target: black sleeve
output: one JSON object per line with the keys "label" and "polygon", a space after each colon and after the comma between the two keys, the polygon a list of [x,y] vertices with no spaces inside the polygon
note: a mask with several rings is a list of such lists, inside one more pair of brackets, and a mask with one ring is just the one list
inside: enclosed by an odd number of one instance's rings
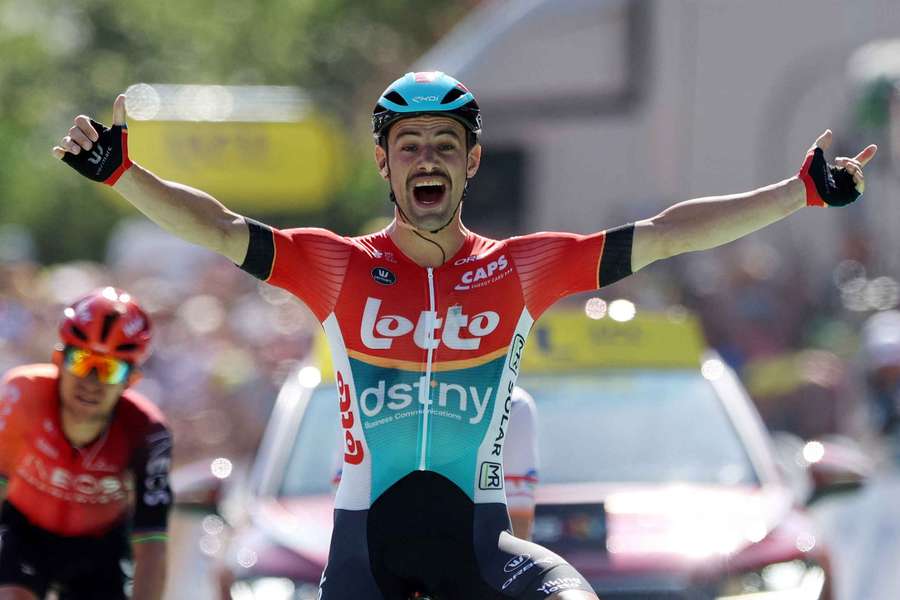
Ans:
{"label": "black sleeve", "polygon": [[607,231],[598,273],[598,288],[609,285],[632,274],[631,259],[634,230],[634,224],[630,223]]}
{"label": "black sleeve", "polygon": [[142,445],[134,454],[131,468],[134,476],[135,488],[135,503],[132,527],[135,532],[166,531],[168,514],[173,502],[173,496],[169,481],[172,447],[172,435],[163,424],[156,424],[144,435]]}
{"label": "black sleeve", "polygon": [[247,253],[243,263],[238,267],[265,282],[271,275],[275,254],[274,230],[267,225],[249,218],[245,218],[249,231],[249,240]]}

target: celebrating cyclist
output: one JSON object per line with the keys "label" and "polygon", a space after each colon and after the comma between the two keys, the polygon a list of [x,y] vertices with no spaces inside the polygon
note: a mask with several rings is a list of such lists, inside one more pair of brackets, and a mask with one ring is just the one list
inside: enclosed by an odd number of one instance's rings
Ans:
{"label": "celebrating cyclist", "polygon": [[116,98],[110,129],[81,115],[52,152],[84,176],[110,185],[143,213],[172,233],[223,254],[251,274],[291,292],[307,304],[325,328],[335,367],[344,440],[344,472],[336,496],[332,545],[320,592],[324,600],[403,598],[418,590],[442,599],[503,598],[576,600],[597,598],[586,579],[560,557],[509,533],[502,460],[513,390],[528,332],[543,312],[561,297],[608,285],[662,258],[725,244],[808,206],[841,206],[856,200],[864,188],[862,167],[876,154],[870,145],[854,157],[827,162],[823,153],[832,141],[828,130],[815,141],[796,176],[746,193],[681,202],[651,218],[593,234],[541,233],[494,241],[465,228],[461,212],[469,182],[477,173],[482,155],[482,116],[474,95],[458,81],[440,72],[408,73],[390,85],[376,103],[372,119],[376,168],[386,181],[396,217],[386,229],[360,237],[346,237],[317,228],[277,229],[230,211],[208,194],[181,184],[166,181],[131,161],[128,155],[124,95]]}
{"label": "celebrating cyclist", "polygon": [[160,600],[165,580],[167,514],[172,500],[168,477],[172,439],[158,408],[129,387],[140,378],[139,367],[148,354],[151,335],[150,319],[128,293],[107,286],[66,307],[59,329],[60,345],[54,353],[53,364],[36,364],[17,367],[5,374],[0,396],[0,494],[4,500],[0,515],[0,600],[42,600],[50,589],[55,589],[60,600]]}

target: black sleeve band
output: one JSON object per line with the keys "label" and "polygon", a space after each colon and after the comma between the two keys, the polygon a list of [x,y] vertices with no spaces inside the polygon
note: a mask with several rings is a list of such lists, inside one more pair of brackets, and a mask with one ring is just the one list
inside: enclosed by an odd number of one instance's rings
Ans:
{"label": "black sleeve band", "polygon": [[632,274],[631,259],[634,230],[634,224],[630,223],[607,231],[598,273],[598,288],[609,285]]}
{"label": "black sleeve band", "polygon": [[268,280],[272,271],[275,255],[274,231],[271,227],[249,218],[245,218],[249,231],[249,240],[247,252],[244,261],[239,267],[243,270],[264,281]]}

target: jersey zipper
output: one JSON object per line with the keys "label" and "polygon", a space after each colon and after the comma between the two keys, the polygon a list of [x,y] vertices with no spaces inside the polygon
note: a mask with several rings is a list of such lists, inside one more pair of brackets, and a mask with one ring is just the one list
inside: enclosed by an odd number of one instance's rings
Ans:
{"label": "jersey zipper", "polygon": [[434,341],[435,321],[437,312],[435,300],[434,277],[433,267],[427,267],[427,273],[429,297],[429,309],[427,326],[425,338],[425,343],[427,350],[426,368],[425,373],[420,382],[419,391],[419,401],[423,408],[422,412],[420,445],[421,445],[418,470],[424,470],[428,469],[428,448],[429,436],[432,368],[434,349]]}

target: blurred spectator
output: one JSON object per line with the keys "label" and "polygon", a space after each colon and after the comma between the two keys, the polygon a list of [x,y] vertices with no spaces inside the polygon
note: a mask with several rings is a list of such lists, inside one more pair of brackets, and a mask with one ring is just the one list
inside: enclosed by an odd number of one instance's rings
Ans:
{"label": "blurred spectator", "polygon": [[890,433],[896,430],[900,416],[898,409],[900,405],[900,311],[890,310],[875,314],[867,320],[862,329],[862,346],[861,358],[871,411],[876,428],[883,433]]}

